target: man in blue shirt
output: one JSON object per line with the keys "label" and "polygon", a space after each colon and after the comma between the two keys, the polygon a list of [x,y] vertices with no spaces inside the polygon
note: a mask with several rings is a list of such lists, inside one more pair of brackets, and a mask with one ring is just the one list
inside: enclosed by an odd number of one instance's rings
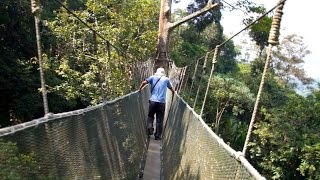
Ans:
{"label": "man in blue shirt", "polygon": [[149,100],[149,108],[147,124],[147,132],[148,136],[153,134],[154,128],[153,129],[154,116],[156,113],[156,131],[154,135],[155,136],[155,140],[161,140],[161,138],[163,127],[163,122],[165,110],[165,104],[167,88],[168,88],[173,92],[171,93],[175,93],[175,92],[170,81],[168,77],[165,76],[165,72],[164,68],[158,68],[155,74],[151,76],[142,82],[139,89],[140,90],[147,84],[149,84],[151,89],[151,96]]}

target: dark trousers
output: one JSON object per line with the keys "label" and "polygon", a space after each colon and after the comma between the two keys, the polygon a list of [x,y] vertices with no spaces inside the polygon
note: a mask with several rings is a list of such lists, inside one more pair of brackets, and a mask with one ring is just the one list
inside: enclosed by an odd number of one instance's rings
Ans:
{"label": "dark trousers", "polygon": [[156,113],[156,128],[155,137],[161,137],[162,132],[163,128],[163,123],[165,108],[165,103],[164,103],[149,101],[149,110],[148,114],[147,127],[148,129],[153,128],[154,116]]}

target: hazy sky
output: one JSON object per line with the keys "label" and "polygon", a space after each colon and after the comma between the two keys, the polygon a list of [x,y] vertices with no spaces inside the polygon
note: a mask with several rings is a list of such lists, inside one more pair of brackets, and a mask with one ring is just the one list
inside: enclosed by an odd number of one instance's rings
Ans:
{"label": "hazy sky", "polygon": [[[301,1],[287,0],[284,7],[284,14],[282,18],[280,34],[281,32],[280,41],[283,36],[291,34],[296,34],[303,37],[303,41],[308,47],[311,52],[312,53],[304,58],[305,62],[304,67],[308,75],[315,79],[320,80],[320,49],[318,43],[320,43],[320,28],[319,23],[320,11],[319,9],[320,5],[320,1],[313,0],[309,0]],[[228,36],[232,35],[240,30],[244,27],[241,23],[241,21],[245,15],[242,11],[234,11],[230,12],[226,11],[223,11],[222,18],[221,22],[224,28],[224,33]],[[258,4],[264,4],[267,9],[268,10],[277,4],[278,0],[255,0],[254,2]],[[193,0],[181,0],[179,4],[173,4],[173,8],[184,8]],[[233,41],[237,44],[241,45],[240,41],[244,38],[244,34],[242,37],[241,34]],[[237,0],[224,0],[231,4]],[[223,4],[226,6],[228,4]]]}

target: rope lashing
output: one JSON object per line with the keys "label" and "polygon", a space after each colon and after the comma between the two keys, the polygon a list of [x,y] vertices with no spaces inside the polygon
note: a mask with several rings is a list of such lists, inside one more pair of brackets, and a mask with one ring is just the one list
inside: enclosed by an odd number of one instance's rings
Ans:
{"label": "rope lashing", "polygon": [[205,95],[202,106],[200,114],[200,118],[202,116],[203,112],[207,97],[209,89],[210,83],[214,69],[215,65],[217,62],[219,50],[220,45],[217,45],[215,48],[214,55],[212,61],[212,66],[210,74],[208,81]]}
{"label": "rope lashing", "polygon": [[270,31],[269,36],[268,43],[273,45],[277,45],[279,44],[279,40],[280,31],[279,33],[281,20],[283,13],[283,9],[285,1],[281,0],[278,4],[278,6],[273,17],[272,25]]}
{"label": "rope lashing", "polygon": [[39,1],[38,3],[37,0],[31,0],[31,10],[32,14],[37,15],[37,16],[40,15],[41,9],[39,5]]}
{"label": "rope lashing", "polygon": [[209,52],[207,52],[205,56],[204,64],[203,65],[202,70],[203,68],[202,74],[199,81],[199,85],[197,91],[197,92],[194,103],[193,108],[194,109],[196,105],[198,97],[200,90],[201,83],[202,79],[204,76],[206,72],[206,67],[208,66],[206,66],[209,54],[211,53]]}
{"label": "rope lashing", "polygon": [[279,33],[281,18],[283,14],[283,8],[285,1],[281,0],[278,4],[275,15],[274,15],[271,29],[269,34],[269,38],[268,42],[269,42],[267,58],[265,62],[265,64],[260,84],[254,107],[254,108],[250,122],[245,142],[242,153],[245,156],[247,148],[250,138],[252,132],[253,126],[256,116],[263,88],[264,82],[266,78],[267,71],[271,58],[273,45],[276,45],[280,43],[278,43]]}
{"label": "rope lashing", "polygon": [[31,12],[33,13],[35,21],[35,25],[37,49],[39,66],[40,75],[41,85],[41,90],[43,98],[44,111],[45,115],[49,113],[48,102],[47,97],[47,93],[45,80],[44,76],[43,63],[42,56],[41,41],[40,30],[39,26],[40,18],[41,11],[40,4],[37,0],[31,0]]}

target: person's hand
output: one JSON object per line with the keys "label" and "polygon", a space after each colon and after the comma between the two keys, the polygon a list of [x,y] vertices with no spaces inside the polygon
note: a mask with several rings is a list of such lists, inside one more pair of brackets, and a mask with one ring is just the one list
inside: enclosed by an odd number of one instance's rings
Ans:
{"label": "person's hand", "polygon": [[139,92],[146,86],[148,82],[145,80],[141,83],[141,84],[139,88]]}
{"label": "person's hand", "polygon": [[176,91],[173,91],[171,99],[172,102],[176,93]]}

